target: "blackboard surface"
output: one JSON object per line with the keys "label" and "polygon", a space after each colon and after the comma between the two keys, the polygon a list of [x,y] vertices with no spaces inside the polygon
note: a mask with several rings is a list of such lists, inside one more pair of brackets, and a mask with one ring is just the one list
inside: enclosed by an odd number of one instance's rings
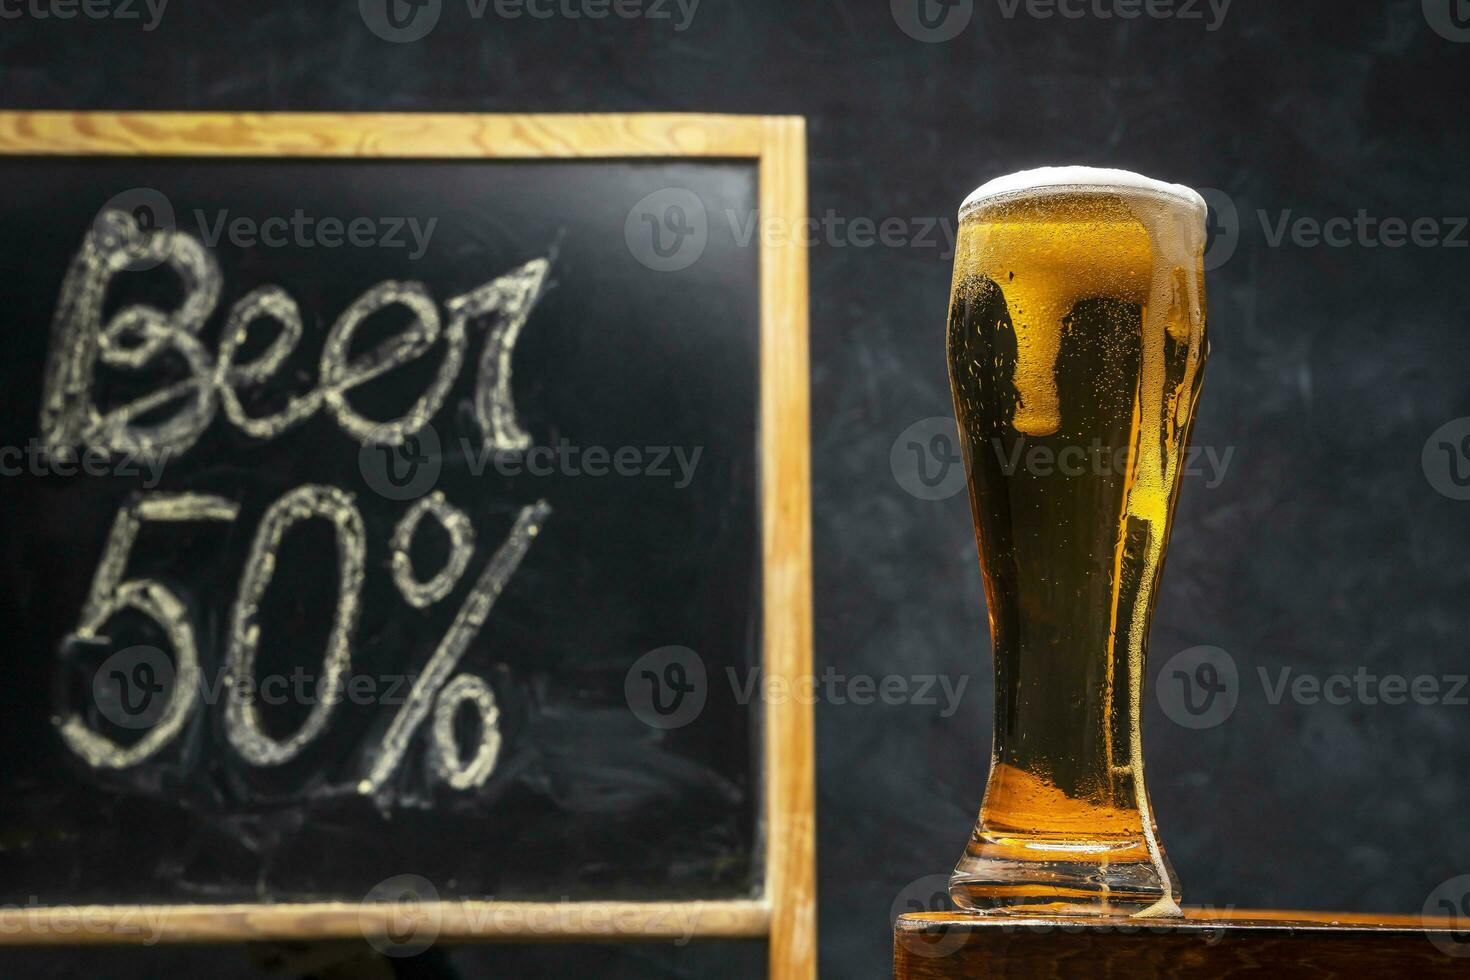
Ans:
{"label": "blackboard surface", "polygon": [[[544,258],[549,269],[512,350],[514,425],[557,455],[487,450],[481,352],[509,318],[494,311],[469,322],[465,354],[442,406],[404,446],[390,450],[357,436],[325,405],[278,434],[247,433],[221,407],[192,445],[125,473],[117,455],[101,475],[62,475],[42,450],[0,485],[0,589],[9,674],[0,694],[0,752],[8,763],[0,811],[0,901],[90,903],[354,900],[404,870],[430,880],[444,899],[659,899],[745,896],[757,889],[758,718],[735,684],[713,683],[697,724],[658,728],[630,708],[624,684],[639,657],[672,645],[695,651],[709,674],[744,673],[760,662],[760,587],[757,436],[758,254],[715,221],[701,261],[671,277],[644,263],[624,232],[637,202],[668,187],[693,190],[709,207],[749,213],[755,206],[755,168],[745,163],[13,159],[0,164],[0,292],[7,349],[0,371],[0,445],[37,447],[52,322],[67,271],[106,202],[167,199],[177,231],[205,243],[220,272],[219,302],[197,336],[208,357],[219,357],[227,312],[252,290],[277,285],[300,307],[302,340],[278,371],[240,396],[246,416],[269,416],[316,387],[328,336],[340,316],[380,282],[420,282],[448,329],[455,299]],[[321,710],[326,722],[286,761],[248,759],[229,735],[226,654],[258,529],[291,496],[346,504],[360,516],[361,580],[348,676],[368,678],[329,707],[315,693],[347,568],[328,519],[287,521],[258,592],[258,726],[279,747]],[[68,745],[58,727],[71,714],[125,748],[151,730],[128,715],[179,661],[162,629],[135,608],[109,617],[102,642],[74,636],[118,512],[135,505],[144,515],[122,578],[156,582],[181,601],[198,650],[201,698],[173,738],[138,764],[112,769]],[[432,766],[435,716],[431,709],[395,764],[378,767],[392,722],[495,555],[503,558],[516,521],[539,522],[483,623],[443,679],[471,693],[485,681],[498,709],[499,756],[484,783],[458,789]],[[393,575],[392,535],[410,508],[434,494],[461,512],[476,541],[452,590],[411,605]],[[445,342],[346,393],[351,410],[376,421],[402,416],[446,365]],[[120,272],[109,284],[102,320],[135,303],[176,310],[191,287],[166,266]],[[188,373],[184,359],[168,353],[138,371],[100,367],[93,388],[98,405],[120,406]],[[301,213],[314,220],[372,218],[375,241],[329,247],[316,229],[265,243],[266,219]],[[232,520],[150,521],[146,503],[187,493],[239,507]],[[449,534],[425,517],[407,552],[416,580],[426,581],[450,559]],[[401,305],[367,316],[346,354],[354,359],[405,330],[411,318]],[[464,704],[446,723],[466,764],[485,730]],[[260,321],[234,361],[261,357],[277,329]],[[287,694],[267,703],[266,677],[283,677]],[[176,400],[137,420],[152,425],[179,410]]]}

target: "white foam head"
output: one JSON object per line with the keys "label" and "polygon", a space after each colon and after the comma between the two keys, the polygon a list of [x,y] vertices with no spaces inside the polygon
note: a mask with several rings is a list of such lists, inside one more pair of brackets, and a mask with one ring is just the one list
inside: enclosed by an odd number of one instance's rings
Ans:
{"label": "white foam head", "polygon": [[1165,197],[1196,209],[1203,218],[1207,212],[1206,202],[1198,192],[1184,185],[1168,183],[1125,170],[1076,166],[1035,168],[996,178],[984,184],[967,197],[960,209],[961,217],[981,204],[1037,191],[1064,192],[1068,190],[1116,190],[1126,193],[1146,193]]}

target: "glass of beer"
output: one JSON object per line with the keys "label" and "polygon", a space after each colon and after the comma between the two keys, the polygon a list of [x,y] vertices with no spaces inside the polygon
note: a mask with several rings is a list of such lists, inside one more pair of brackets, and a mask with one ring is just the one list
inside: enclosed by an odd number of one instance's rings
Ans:
{"label": "glass of beer", "polygon": [[951,879],[951,896],[962,908],[1011,914],[1177,916],[1179,884],[1160,844],[1145,784],[1140,730],[1147,640],[1207,353],[1203,260],[1207,206],[1195,191],[1122,171],[1069,167],[1032,171],[994,180],[973,193],[962,208],[947,338],[949,365],[989,613],[995,673],[995,718],[991,770],[978,822]]}

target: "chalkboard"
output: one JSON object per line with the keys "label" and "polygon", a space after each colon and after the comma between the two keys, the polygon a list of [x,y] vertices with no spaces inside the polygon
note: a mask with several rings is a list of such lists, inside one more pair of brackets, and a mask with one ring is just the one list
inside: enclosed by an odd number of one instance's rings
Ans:
{"label": "chalkboard", "polygon": [[[768,829],[803,798],[772,780],[767,738],[806,708],[762,705],[763,674],[808,656],[809,579],[791,583],[783,554],[804,571],[805,527],[772,528],[772,506],[805,515],[804,344],[781,339],[806,323],[798,305],[776,316],[772,277],[800,252],[766,250],[726,216],[759,216],[771,161],[720,147],[721,133],[766,132],[757,121],[724,125],[618,119],[271,118],[84,117],[1,162],[0,287],[8,349],[0,370],[0,610],[7,637],[7,682],[0,691],[0,905],[198,906],[172,930],[184,939],[212,906],[290,908],[398,899],[405,887],[450,903],[708,902],[716,911],[690,931],[765,932],[771,909]],[[111,125],[157,144],[77,152],[75,134]],[[340,934],[344,925],[255,917],[250,934]],[[801,392],[774,378],[770,357],[796,351]],[[303,134],[335,149],[300,153]]]}

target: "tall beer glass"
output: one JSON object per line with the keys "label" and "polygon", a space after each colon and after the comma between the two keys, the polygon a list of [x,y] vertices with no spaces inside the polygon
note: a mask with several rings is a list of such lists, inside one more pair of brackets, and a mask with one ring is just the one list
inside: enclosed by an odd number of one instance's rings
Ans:
{"label": "tall beer glass", "polygon": [[1161,847],[1144,780],[1140,727],[1147,638],[1207,353],[1203,272],[1206,206],[1196,192],[1122,171],[1051,167],[995,180],[973,193],[962,209],[948,330],[949,363],[989,612],[995,671],[995,728],[990,776],[977,825],[951,880],[951,896],[964,908],[1021,913],[1167,916],[1178,913],[1178,883]]}

